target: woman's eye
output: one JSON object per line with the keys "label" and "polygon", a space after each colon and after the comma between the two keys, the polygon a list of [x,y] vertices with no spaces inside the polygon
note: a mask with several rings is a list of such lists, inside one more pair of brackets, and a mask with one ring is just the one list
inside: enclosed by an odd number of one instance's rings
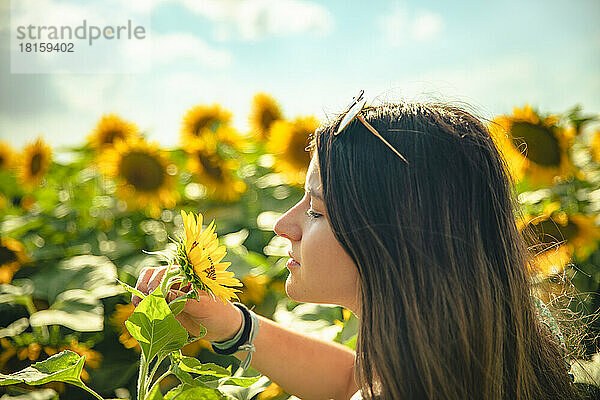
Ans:
{"label": "woman's eye", "polygon": [[306,215],[310,217],[315,219],[321,217],[321,214],[319,214],[315,212],[311,209],[308,209],[306,213]]}

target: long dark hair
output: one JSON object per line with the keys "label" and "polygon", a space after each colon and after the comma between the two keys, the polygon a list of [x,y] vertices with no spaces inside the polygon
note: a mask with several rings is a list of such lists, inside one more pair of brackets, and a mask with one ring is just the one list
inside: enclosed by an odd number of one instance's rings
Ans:
{"label": "long dark hair", "polygon": [[527,263],[531,255],[514,221],[518,206],[512,182],[503,159],[494,144],[484,123],[462,107],[445,104],[402,103],[367,107],[360,114],[410,162],[406,164],[356,118],[339,136],[333,136],[342,116],[322,126],[316,131],[309,149],[317,153],[328,219],[337,239],[356,263],[360,279],[361,320],[357,344],[357,381],[365,399],[377,398],[389,400],[426,398],[431,399],[567,399],[578,398],[569,376],[559,347],[536,318]]}

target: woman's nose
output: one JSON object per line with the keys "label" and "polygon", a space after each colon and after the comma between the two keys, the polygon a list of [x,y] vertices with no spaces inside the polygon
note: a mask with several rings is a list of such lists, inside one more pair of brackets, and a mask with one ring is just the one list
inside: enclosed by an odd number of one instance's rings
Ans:
{"label": "woman's nose", "polygon": [[299,225],[294,220],[294,211],[296,206],[288,211],[276,220],[273,230],[279,236],[284,237],[292,241],[299,241],[301,238],[301,230]]}

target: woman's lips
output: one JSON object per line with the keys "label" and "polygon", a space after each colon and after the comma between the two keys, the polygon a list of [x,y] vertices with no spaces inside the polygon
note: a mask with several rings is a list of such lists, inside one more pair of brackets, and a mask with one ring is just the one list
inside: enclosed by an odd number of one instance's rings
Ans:
{"label": "woman's lips", "polygon": [[290,251],[288,251],[290,258],[287,263],[286,266],[289,268],[300,267],[300,263],[293,257],[293,253]]}

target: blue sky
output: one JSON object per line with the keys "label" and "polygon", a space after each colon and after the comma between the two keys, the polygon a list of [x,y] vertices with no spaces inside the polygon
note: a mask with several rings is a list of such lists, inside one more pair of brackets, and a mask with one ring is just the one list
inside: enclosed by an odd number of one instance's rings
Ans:
{"label": "blue sky", "polygon": [[[102,113],[115,112],[139,125],[153,139],[168,147],[178,144],[181,117],[192,105],[217,102],[234,113],[234,125],[243,132],[248,129],[247,118],[252,97],[257,91],[266,91],[279,100],[287,117],[311,114],[322,120],[332,113],[339,112],[360,89],[365,89],[367,98],[372,101],[397,99],[462,101],[472,104],[484,118],[509,111],[528,102],[546,112],[562,112],[580,102],[587,112],[600,113],[600,4],[597,0],[565,1],[388,1],[214,0],[131,0],[121,12],[125,15],[145,14],[150,20],[150,35],[155,51],[152,58],[141,60],[149,65],[148,72],[135,74],[10,74],[10,0],[1,0],[0,36],[0,138],[18,148],[40,134],[54,146],[81,144]],[[78,19],[74,0],[35,0],[28,13],[43,17],[52,11]],[[89,18],[94,12],[93,6],[82,12]]]}

